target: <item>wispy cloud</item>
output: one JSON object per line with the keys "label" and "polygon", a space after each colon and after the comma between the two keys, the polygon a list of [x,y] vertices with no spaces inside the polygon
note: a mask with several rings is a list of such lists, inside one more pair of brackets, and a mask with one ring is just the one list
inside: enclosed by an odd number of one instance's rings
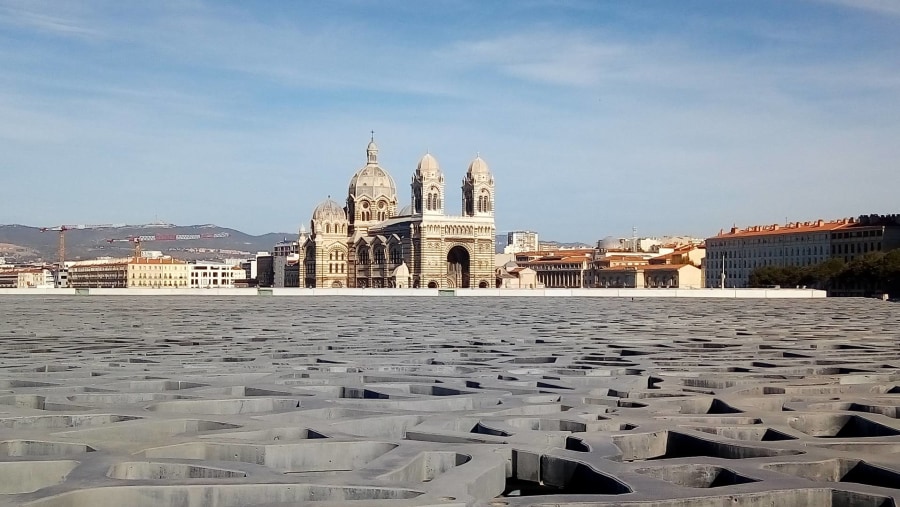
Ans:
{"label": "wispy cloud", "polygon": [[837,5],[851,9],[864,10],[875,14],[900,17],[900,3],[896,0],[816,0],[818,1]]}
{"label": "wispy cloud", "polygon": [[86,25],[74,16],[65,16],[50,13],[66,10],[62,4],[55,4],[58,8],[48,12],[38,7],[38,3],[18,2],[14,4],[0,5],[0,24],[9,27],[24,29],[31,29],[46,33],[64,37],[72,37],[90,39],[98,39],[103,38],[104,34]]}
{"label": "wispy cloud", "polygon": [[[587,240],[651,222],[663,234],[690,222],[698,235],[771,212],[779,220],[808,208],[813,215],[839,216],[869,205],[895,202],[890,183],[900,184],[890,165],[900,157],[895,141],[900,132],[900,62],[887,57],[894,42],[854,33],[833,16],[809,26],[762,14],[750,20],[738,13],[693,13],[686,28],[683,12],[664,2],[635,14],[626,6],[532,1],[515,9],[485,9],[483,3],[441,2],[424,9],[405,2],[372,5],[357,0],[274,12],[239,3],[163,1],[139,4],[8,2],[0,3],[0,37],[0,141],[0,170],[12,172],[26,186],[73,173],[105,180],[113,197],[100,203],[79,197],[77,177],[70,192],[36,210],[29,202],[5,200],[0,215],[22,211],[20,221],[63,222],[73,208],[84,221],[141,221],[165,208],[167,220],[225,222],[255,231],[296,229],[321,197],[340,194],[353,171],[363,163],[368,130],[377,130],[384,162],[399,183],[405,180],[426,148],[437,154],[450,180],[460,177],[473,153],[480,149],[497,173],[499,228],[532,227],[565,238]],[[155,197],[152,186],[130,184],[157,173],[202,178],[210,196],[232,196],[236,182],[252,181],[267,197],[249,207],[222,204],[226,198]],[[680,195],[704,210],[695,217],[663,212]],[[864,177],[847,181],[848,170],[880,176],[881,184]],[[408,199],[408,186],[400,184],[400,199]],[[768,200],[752,189],[766,185]]]}

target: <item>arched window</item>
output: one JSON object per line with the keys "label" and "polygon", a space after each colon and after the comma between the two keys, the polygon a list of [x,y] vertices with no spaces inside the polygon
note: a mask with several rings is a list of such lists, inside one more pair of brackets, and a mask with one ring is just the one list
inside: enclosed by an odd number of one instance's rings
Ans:
{"label": "arched window", "polygon": [[385,251],[384,246],[376,246],[374,250],[374,263],[381,265],[385,263]]}
{"label": "arched window", "polygon": [[370,260],[368,248],[365,246],[360,246],[357,253],[357,262],[362,265],[369,264]]}
{"label": "arched window", "polygon": [[393,245],[390,250],[390,262],[393,264],[402,264],[402,248],[398,245]]}

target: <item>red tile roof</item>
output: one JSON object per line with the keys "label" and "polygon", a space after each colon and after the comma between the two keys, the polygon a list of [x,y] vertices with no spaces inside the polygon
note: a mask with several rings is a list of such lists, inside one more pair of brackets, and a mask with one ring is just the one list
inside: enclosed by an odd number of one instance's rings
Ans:
{"label": "red tile roof", "polygon": [[839,229],[853,225],[856,221],[851,218],[826,222],[822,220],[811,222],[800,222],[792,223],[782,226],[777,224],[767,225],[752,226],[745,229],[733,228],[728,232],[720,231],[714,239],[771,235],[792,234],[812,232],[824,232]]}

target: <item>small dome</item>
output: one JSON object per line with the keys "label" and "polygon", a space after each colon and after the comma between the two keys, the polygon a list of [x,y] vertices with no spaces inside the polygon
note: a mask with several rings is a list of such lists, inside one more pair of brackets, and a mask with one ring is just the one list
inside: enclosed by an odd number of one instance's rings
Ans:
{"label": "small dome", "polygon": [[317,221],[326,221],[330,222],[347,221],[347,217],[343,208],[336,202],[329,198],[318,205],[315,209],[312,216],[312,220]]}
{"label": "small dome", "polygon": [[408,205],[407,205],[401,209],[397,216],[411,216],[413,213],[412,205],[410,204]]}
{"label": "small dome", "polygon": [[490,170],[487,164],[480,156],[476,156],[476,157],[471,163],[468,168],[468,174],[475,176],[480,175],[490,175]]}
{"label": "small dome", "polygon": [[394,269],[391,276],[396,277],[398,282],[402,281],[405,283],[408,278],[409,278],[410,274],[408,266],[403,262]]}
{"label": "small dome", "polygon": [[426,153],[419,161],[416,171],[426,177],[432,177],[440,173],[441,170],[438,162],[435,157],[428,153]]}

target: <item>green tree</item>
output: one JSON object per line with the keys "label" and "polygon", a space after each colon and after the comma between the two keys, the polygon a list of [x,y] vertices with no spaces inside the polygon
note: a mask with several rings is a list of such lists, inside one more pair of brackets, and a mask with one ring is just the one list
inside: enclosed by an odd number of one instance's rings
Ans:
{"label": "green tree", "polygon": [[881,274],[882,284],[882,289],[894,297],[900,296],[900,250],[893,250],[884,254],[881,260],[882,264]]}
{"label": "green tree", "polygon": [[846,269],[846,264],[841,258],[831,258],[819,264],[809,267],[809,271],[812,281],[806,285],[812,285],[818,288],[825,289],[831,289],[836,283],[839,278]]}

